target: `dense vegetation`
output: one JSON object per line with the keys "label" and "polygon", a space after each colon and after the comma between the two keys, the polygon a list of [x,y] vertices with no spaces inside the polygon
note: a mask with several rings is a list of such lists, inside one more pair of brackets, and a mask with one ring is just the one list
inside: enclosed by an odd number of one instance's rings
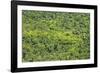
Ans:
{"label": "dense vegetation", "polygon": [[60,60],[73,60],[88,59],[90,56],[90,35],[89,31],[90,17],[89,13],[80,13],[62,12],[55,12],[43,11],[39,11],[23,10],[22,13],[22,32],[23,30],[22,37],[22,56],[23,62],[43,61]]}

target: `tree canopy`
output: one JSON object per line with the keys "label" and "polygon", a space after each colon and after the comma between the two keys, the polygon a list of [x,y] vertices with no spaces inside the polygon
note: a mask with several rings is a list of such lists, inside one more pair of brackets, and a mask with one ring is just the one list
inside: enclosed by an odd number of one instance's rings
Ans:
{"label": "tree canopy", "polygon": [[22,56],[23,62],[43,61],[47,61],[62,60],[75,60],[86,59],[90,58],[90,32],[89,34],[90,26],[90,14],[88,13],[84,13],[66,12],[58,12],[42,11],[24,10],[22,12]]}

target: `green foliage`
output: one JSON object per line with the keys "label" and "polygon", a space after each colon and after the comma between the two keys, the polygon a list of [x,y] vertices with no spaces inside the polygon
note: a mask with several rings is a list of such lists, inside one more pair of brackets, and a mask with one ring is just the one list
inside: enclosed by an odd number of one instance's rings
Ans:
{"label": "green foliage", "polygon": [[22,13],[22,31],[23,31],[22,36],[22,52],[23,62],[43,61],[60,60],[71,60],[88,59],[90,56],[90,35],[89,31],[90,17],[89,13],[80,13],[62,12],[55,12],[41,11],[37,11],[23,10]]}

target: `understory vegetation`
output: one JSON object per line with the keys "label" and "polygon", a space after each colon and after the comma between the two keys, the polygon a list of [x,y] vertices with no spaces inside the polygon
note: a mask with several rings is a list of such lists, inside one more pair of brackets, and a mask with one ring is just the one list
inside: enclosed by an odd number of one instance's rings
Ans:
{"label": "understory vegetation", "polygon": [[47,61],[64,60],[77,60],[86,59],[90,58],[90,32],[89,34],[90,27],[89,29],[90,23],[90,14],[88,13],[84,13],[66,12],[59,12],[41,11],[23,10],[22,13],[22,58],[23,62],[43,61]]}

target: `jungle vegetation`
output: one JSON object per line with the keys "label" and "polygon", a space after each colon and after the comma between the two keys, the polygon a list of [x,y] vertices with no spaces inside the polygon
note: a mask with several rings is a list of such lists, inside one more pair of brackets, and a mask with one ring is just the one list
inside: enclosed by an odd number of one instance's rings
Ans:
{"label": "jungle vegetation", "polygon": [[89,59],[90,57],[90,32],[89,34],[90,26],[90,14],[88,13],[84,13],[66,12],[58,12],[42,11],[24,10],[22,12],[22,58],[23,62],[27,62],[42,61],[48,61],[65,60],[74,60]]}

